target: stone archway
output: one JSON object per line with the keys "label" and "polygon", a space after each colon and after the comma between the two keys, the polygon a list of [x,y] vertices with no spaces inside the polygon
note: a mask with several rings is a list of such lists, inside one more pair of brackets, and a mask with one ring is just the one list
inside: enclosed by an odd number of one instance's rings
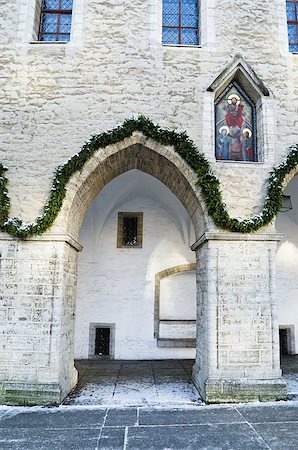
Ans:
{"label": "stone archway", "polygon": [[[131,170],[136,169],[152,176],[164,184],[183,205],[193,224],[196,238],[206,232],[210,221],[206,215],[196,183],[196,176],[179,155],[170,147],[163,146],[145,137],[140,133],[134,133],[131,138],[127,138],[121,142],[97,151],[85,165],[82,171],[74,174],[67,185],[67,193],[61,210],[51,230],[51,236],[64,234],[73,245],[67,247],[67,254],[65,258],[70,262],[74,275],[71,279],[72,286],[65,284],[66,280],[70,281],[69,275],[65,276],[64,288],[71,293],[65,303],[64,312],[66,307],[73,315],[75,310],[75,293],[77,257],[77,242],[79,238],[80,228],[88,208],[96,196],[110,181]],[[59,367],[64,383],[62,396],[65,396],[75,383],[73,368],[74,338],[74,320],[68,322],[64,321],[63,330],[61,337],[61,346],[64,350],[63,365]]]}
{"label": "stone archway", "polygon": [[[204,399],[209,402],[230,402],[285,398],[286,392],[279,365],[278,334],[273,274],[277,236],[266,230],[258,233],[246,234],[224,232],[215,228],[208,216],[196,183],[196,176],[180,156],[175,153],[172,147],[163,146],[150,139],[145,138],[140,132],[134,132],[131,137],[95,152],[82,169],[74,174],[67,184],[67,193],[61,210],[49,233],[23,241],[7,241],[5,251],[22,269],[14,275],[14,283],[21,289],[14,294],[29,303],[33,313],[19,318],[13,318],[7,327],[13,326],[14,337],[17,342],[20,335],[25,337],[16,354],[21,363],[18,370],[7,365],[7,377],[2,383],[1,398],[7,403],[36,404],[59,403],[77,383],[77,376],[74,366],[74,320],[76,296],[77,256],[81,248],[78,240],[80,228],[88,207],[98,193],[110,180],[132,169],[148,173],[165,184],[184,206],[193,224],[197,240],[191,249],[196,251],[197,293],[197,354],[193,374],[194,381]],[[8,350],[15,355],[13,341]]]}

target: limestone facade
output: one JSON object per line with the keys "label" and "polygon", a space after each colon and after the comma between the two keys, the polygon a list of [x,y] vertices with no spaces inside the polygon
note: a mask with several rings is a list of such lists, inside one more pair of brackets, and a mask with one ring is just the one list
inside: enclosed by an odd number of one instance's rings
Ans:
{"label": "limestone facade", "polygon": [[[21,240],[0,232],[0,400],[14,404],[59,403],[76,383],[74,357],[89,357],[89,323],[115,324],[115,357],[155,358],[194,357],[195,349],[184,347],[158,347],[158,338],[173,336],[165,324],[156,324],[156,275],[178,266],[196,264],[196,359],[193,378],[203,397],[210,402],[284,398],[286,394],[279,363],[278,326],[294,326],[292,349],[298,347],[298,323],[290,311],[296,308],[297,223],[294,198],[298,195],[294,177],[288,186],[294,209],[267,227],[249,235],[226,232],[213,224],[196,182],[196,174],[170,146],[163,146],[136,131],[131,137],[96,152],[79,172],[75,173],[69,182],[62,208],[52,227],[43,235]],[[298,58],[288,51],[287,22],[284,0],[242,1],[239,5],[228,0],[200,0],[200,46],[166,46],[161,44],[162,0],[117,1],[74,0],[71,38],[69,43],[43,43],[37,41],[40,0],[0,0],[0,63],[1,81],[0,162],[7,166],[8,187],[11,204],[10,214],[30,222],[39,215],[48,197],[54,170],[76,153],[91,136],[113,128],[129,117],[143,115],[165,128],[186,133],[209,161],[220,183],[223,198],[231,217],[246,217],[261,210],[265,198],[268,173],[289,151],[289,146],[298,142]],[[215,161],[214,102],[227,84],[235,79],[241,83],[255,103],[257,112],[258,162]],[[136,210],[144,213],[144,249],[129,249],[138,253],[137,258],[114,246],[118,211]],[[193,275],[180,272],[182,283],[168,279],[160,298],[171,303],[171,282],[175,293],[185,291],[185,310],[193,312]],[[124,196],[120,178],[133,179],[137,172],[151,179],[131,186]],[[131,277],[123,291],[126,271],[140,269],[134,294]],[[105,306],[110,295],[113,306],[105,308],[106,318],[99,311],[92,313],[98,302]],[[180,337],[194,337],[179,323]],[[141,317],[144,327],[138,333],[135,324]],[[122,190],[117,196],[111,183],[118,183]],[[157,252],[158,236],[163,243]],[[90,218],[95,233],[91,237]],[[124,330],[130,324],[130,337]],[[195,319],[186,313],[185,320]]]}

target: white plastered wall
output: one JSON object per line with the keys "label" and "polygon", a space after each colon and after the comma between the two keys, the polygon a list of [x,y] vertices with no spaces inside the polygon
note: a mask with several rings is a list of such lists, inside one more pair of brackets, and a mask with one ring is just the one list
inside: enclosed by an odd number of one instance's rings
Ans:
{"label": "white plastered wall", "polygon": [[163,278],[160,283],[160,319],[165,320],[196,320],[196,292],[195,271],[186,271],[171,275],[171,276]]}
{"label": "white plastered wall", "polygon": [[[87,358],[89,347],[89,323],[115,324],[115,359],[142,359],[193,358],[196,350],[187,348],[158,348],[154,333],[154,304],[155,274],[170,267],[195,262],[195,255],[189,248],[194,239],[192,225],[184,208],[172,193],[161,183],[149,175],[133,170],[118,177],[109,183],[97,196],[88,211],[81,229],[80,240],[84,248],[79,258],[77,308],[76,313],[75,358]],[[143,248],[117,248],[117,216],[121,212],[143,212]],[[186,295],[194,295],[192,282],[184,298],[186,306],[194,301],[188,299]]]}
{"label": "white plastered wall", "polygon": [[296,175],[285,190],[285,195],[290,195],[293,209],[287,212],[280,212],[277,219],[276,224],[277,231],[284,235],[279,245],[276,258],[276,273],[277,297],[279,308],[279,325],[294,325],[295,341],[295,353],[298,353],[298,194],[298,177]]}

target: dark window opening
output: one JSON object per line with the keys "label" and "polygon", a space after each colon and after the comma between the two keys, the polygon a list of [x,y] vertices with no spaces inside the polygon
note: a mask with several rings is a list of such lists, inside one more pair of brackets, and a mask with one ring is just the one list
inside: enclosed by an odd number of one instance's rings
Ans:
{"label": "dark window opening", "polygon": [[96,328],[95,337],[95,355],[100,356],[109,356],[110,354],[110,328]]}
{"label": "dark window opening", "polygon": [[136,213],[130,212],[128,213],[122,212],[118,214],[118,222],[117,243],[117,247],[120,248],[124,247],[127,248],[142,248],[143,220],[143,213]]}
{"label": "dark window opening", "polygon": [[290,52],[298,52],[298,0],[293,0],[289,1],[286,1],[287,19],[288,32],[289,48]]}
{"label": "dark window opening", "polygon": [[138,232],[138,217],[134,216],[135,217],[124,217],[123,220],[123,231],[122,244],[125,246],[133,246],[137,244]]}
{"label": "dark window opening", "polygon": [[70,40],[71,23],[72,19],[72,14],[73,0],[43,0],[41,10],[41,15],[39,32],[38,41],[64,41],[66,42]]}
{"label": "dark window opening", "polygon": [[163,0],[162,25],[162,44],[183,45],[198,45],[199,41],[198,30],[198,0]]}

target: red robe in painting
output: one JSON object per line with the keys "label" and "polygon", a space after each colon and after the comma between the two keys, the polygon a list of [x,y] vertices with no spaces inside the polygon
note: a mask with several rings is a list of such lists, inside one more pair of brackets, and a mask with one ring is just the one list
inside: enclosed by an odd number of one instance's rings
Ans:
{"label": "red robe in painting", "polygon": [[241,128],[243,122],[242,113],[244,106],[240,104],[238,106],[230,105],[229,104],[228,111],[225,116],[227,126],[232,127],[237,127]]}

